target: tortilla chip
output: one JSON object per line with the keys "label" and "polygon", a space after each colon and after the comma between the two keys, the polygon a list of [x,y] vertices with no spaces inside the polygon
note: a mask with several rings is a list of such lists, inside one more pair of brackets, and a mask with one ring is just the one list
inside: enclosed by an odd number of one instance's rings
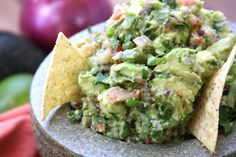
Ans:
{"label": "tortilla chip", "polygon": [[59,33],[57,41],[52,53],[52,58],[47,75],[46,82],[43,95],[43,103],[42,120],[44,120],[51,110],[59,105],[69,102],[76,102],[80,100],[82,93],[79,87],[78,82],[78,75],[81,71],[85,71],[89,69],[89,64],[86,59],[81,56],[78,52],[75,46],[73,46],[63,34],[64,33]]}
{"label": "tortilla chip", "polygon": [[191,133],[209,149],[211,153],[215,152],[215,148],[216,146],[218,133],[219,117],[219,111],[220,103],[225,83],[228,72],[233,62],[236,52],[236,45],[235,45],[229,56],[228,60],[226,62],[218,72],[214,74],[214,76],[209,79],[209,80],[204,87],[203,91],[203,95],[201,96],[197,102],[197,107],[195,111],[192,119],[190,122],[189,129]]}

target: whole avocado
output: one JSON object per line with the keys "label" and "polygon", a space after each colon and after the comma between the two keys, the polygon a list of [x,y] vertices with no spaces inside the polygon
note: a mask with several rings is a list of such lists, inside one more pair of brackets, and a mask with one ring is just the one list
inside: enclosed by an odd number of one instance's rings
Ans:
{"label": "whole avocado", "polygon": [[0,32],[0,80],[7,76],[11,74],[23,72],[30,73],[34,73],[38,67],[41,62],[42,62],[45,56],[44,55],[38,48],[31,43],[25,39],[16,35],[10,33],[4,32]]}
{"label": "whole avocado", "polygon": [[1,81],[0,82],[0,113],[4,112],[10,109],[17,107],[26,103],[29,101],[29,92],[33,76],[32,74],[20,73],[21,74],[16,74],[9,76]]}

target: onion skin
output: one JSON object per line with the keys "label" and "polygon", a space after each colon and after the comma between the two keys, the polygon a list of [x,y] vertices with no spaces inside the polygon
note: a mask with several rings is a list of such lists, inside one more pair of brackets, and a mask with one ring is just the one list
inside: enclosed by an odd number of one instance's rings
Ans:
{"label": "onion skin", "polygon": [[48,53],[53,48],[56,39],[59,32],[63,32],[68,37],[88,27],[100,22],[104,21],[110,17],[112,13],[110,4],[109,4],[108,0],[25,0],[23,6],[20,22],[21,30],[23,35],[34,42],[40,47]]}

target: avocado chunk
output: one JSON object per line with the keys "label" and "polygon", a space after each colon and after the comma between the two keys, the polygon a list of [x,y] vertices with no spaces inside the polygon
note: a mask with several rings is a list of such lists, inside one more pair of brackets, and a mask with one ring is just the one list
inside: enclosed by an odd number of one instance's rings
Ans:
{"label": "avocado chunk", "polygon": [[166,55],[165,54],[163,61],[159,64],[161,65],[157,65],[155,69],[153,70],[158,71],[158,69],[161,69],[166,67],[174,67],[182,70],[183,71],[195,72],[197,71],[196,66],[196,59],[195,50],[194,50],[187,48],[177,48],[175,49],[174,49]]}
{"label": "avocado chunk", "polygon": [[171,32],[173,33],[162,34],[156,38],[153,42],[153,47],[154,47],[157,54],[160,55],[164,55],[167,51],[171,50],[174,46],[174,41],[176,34],[175,32]]}
{"label": "avocado chunk", "polygon": [[228,26],[228,23],[226,18],[223,13],[219,11],[215,11],[204,9],[202,9],[202,13],[205,20],[206,20],[205,23],[206,23],[212,27],[216,32],[219,37],[222,38],[226,37],[231,31]]}
{"label": "avocado chunk", "polygon": [[163,72],[170,72],[168,73],[174,76],[176,76],[176,81],[178,81],[182,82],[185,86],[191,90],[194,96],[196,96],[199,91],[201,88],[203,84],[201,77],[199,76],[195,73],[186,71],[182,71],[181,69],[176,68],[169,66],[171,67],[165,66],[166,67],[162,66],[164,67],[159,68],[157,72],[157,73],[161,74]]}
{"label": "avocado chunk", "polygon": [[131,129],[130,124],[129,124],[126,122],[118,120],[110,120],[109,122],[108,120],[109,128],[107,130],[106,134],[107,136],[112,138],[125,140],[127,137],[131,135]]}
{"label": "avocado chunk", "polygon": [[147,55],[141,51],[137,49],[129,49],[131,50],[127,50],[119,52],[117,54],[116,53],[112,59],[115,60],[119,60],[131,63],[146,63],[147,59]]}
{"label": "avocado chunk", "polygon": [[82,107],[83,113],[83,115],[86,116],[90,116],[94,115],[97,111],[95,105],[95,103],[91,97],[86,97],[82,99],[83,103],[83,109]]}
{"label": "avocado chunk", "polygon": [[135,128],[139,139],[140,138],[142,140],[143,140],[147,139],[151,131],[150,125],[151,127],[151,122],[147,116],[148,115],[139,112],[137,118],[137,120],[135,122]]}
{"label": "avocado chunk", "polygon": [[95,80],[95,77],[89,72],[82,72],[81,74],[80,72],[78,83],[79,81],[79,85],[83,93],[90,96],[96,96],[104,90],[106,89],[106,85],[101,83],[97,83]]}
{"label": "avocado chunk", "polygon": [[234,45],[236,41],[236,36],[233,34],[231,34],[227,37],[222,39],[208,47],[206,50],[197,52],[196,57],[196,59],[200,66],[204,69],[202,73],[200,75],[205,78],[207,78],[213,74],[220,68],[223,63],[228,57],[228,56]]}
{"label": "avocado chunk", "polygon": [[146,66],[144,65],[139,64],[135,64],[124,62],[125,63],[116,64],[111,66],[110,76],[112,81],[116,83],[121,83],[125,81],[129,81],[133,82],[136,78],[145,79],[143,80],[148,80],[151,76],[152,71]]}
{"label": "avocado chunk", "polygon": [[169,120],[169,126],[173,127],[177,125],[185,119],[187,115],[191,113],[193,110],[192,102],[193,103],[195,98],[193,93],[192,90],[187,87],[182,81],[178,80],[178,76],[171,76],[168,78],[158,76],[150,82],[151,91],[155,94],[157,105],[162,106],[166,106],[167,105],[171,107],[173,111],[171,112],[173,112],[170,119]]}
{"label": "avocado chunk", "polygon": [[100,108],[102,113],[106,115],[106,117],[110,118],[114,117],[114,115],[121,120],[122,119],[124,118],[127,112],[127,110],[123,103],[113,103],[109,100],[108,95],[109,93],[117,88],[119,88],[118,91],[120,88],[118,87],[113,87],[111,88],[107,90],[106,90],[100,94],[98,95],[98,99],[100,103]]}
{"label": "avocado chunk", "polygon": [[196,59],[198,63],[203,69],[203,70],[200,74],[202,77],[207,78],[213,74],[220,68],[221,64],[213,54],[213,53],[210,52],[206,50],[202,51],[199,51],[196,55]]}
{"label": "avocado chunk", "polygon": [[211,52],[216,58],[222,61],[225,61],[228,57],[228,56],[234,45],[236,41],[236,36],[235,34],[231,34],[227,37],[222,39],[208,47],[206,50],[207,51]]}
{"label": "avocado chunk", "polygon": [[34,73],[40,64],[43,60],[45,56],[44,55],[38,48],[28,41],[23,38],[20,37],[6,32],[0,32],[0,79],[1,79],[15,73],[22,73],[20,72],[27,73]]}
{"label": "avocado chunk", "polygon": [[119,137],[124,140],[125,139],[129,136],[130,136],[131,132],[131,129],[129,124],[123,121],[121,123],[120,121],[119,132]]}

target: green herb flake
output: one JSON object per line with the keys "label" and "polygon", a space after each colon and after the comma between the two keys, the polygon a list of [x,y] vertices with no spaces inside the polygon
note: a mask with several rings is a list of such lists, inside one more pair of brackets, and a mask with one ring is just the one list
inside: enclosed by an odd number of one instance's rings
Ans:
{"label": "green herb flake", "polygon": [[83,114],[82,110],[75,110],[67,113],[67,119],[68,117],[71,121],[76,122],[81,120]]}
{"label": "green herb flake", "polygon": [[111,27],[112,28],[108,28],[106,32],[107,37],[110,38],[115,34],[115,28]]}
{"label": "green herb flake", "polygon": [[94,33],[92,32],[92,28],[90,27],[89,26],[87,30],[89,34],[90,34]]}
{"label": "green herb flake", "polygon": [[158,0],[160,1],[164,3],[165,3],[172,8],[175,8],[176,6],[176,0]]}
{"label": "green herb flake", "polygon": [[128,85],[127,89],[130,90],[132,90],[136,88],[141,85],[141,83],[135,82],[133,83],[129,85]]}
{"label": "green herb flake", "polygon": [[227,100],[227,106],[234,108],[235,106],[236,99],[235,101],[236,95],[236,82],[233,82],[230,87],[230,89]]}
{"label": "green herb flake", "polygon": [[119,40],[118,39],[113,37],[112,39],[111,37],[112,49],[115,50],[116,50],[119,44]]}
{"label": "green herb flake", "polygon": [[220,124],[221,127],[223,127],[224,133],[227,134],[231,133],[233,129],[233,122],[220,120],[219,124]]}
{"label": "green herb flake", "polygon": [[145,79],[149,78],[150,74],[148,70],[144,69],[142,69],[142,78]]}
{"label": "green herb flake", "polygon": [[126,106],[131,107],[136,107],[142,105],[143,103],[144,102],[132,99],[128,99],[126,102]]}
{"label": "green herb flake", "polygon": [[164,60],[165,58],[164,57],[158,58],[151,55],[148,56],[147,65],[150,66],[155,66],[161,64]]}
{"label": "green herb flake", "polygon": [[98,73],[98,74],[95,79],[96,84],[97,83],[101,83],[108,84],[108,80],[109,78],[103,74],[102,73]]}

